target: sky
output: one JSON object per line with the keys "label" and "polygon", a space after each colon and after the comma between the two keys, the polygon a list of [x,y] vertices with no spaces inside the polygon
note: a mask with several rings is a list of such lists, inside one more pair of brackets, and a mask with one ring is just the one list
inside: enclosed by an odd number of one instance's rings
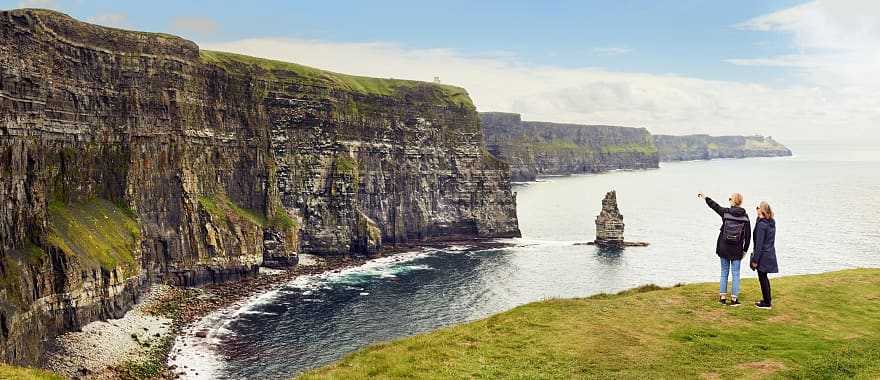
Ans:
{"label": "sky", "polygon": [[56,9],[84,21],[121,28],[172,33],[194,41],[204,49],[229,51],[299,63],[343,73],[431,81],[436,75],[445,83],[466,87],[479,111],[517,112],[532,120],[645,127],[655,133],[764,134],[783,140],[880,140],[880,1],[866,0],[672,1],[458,1],[260,1],[258,6],[244,2],[174,1],[0,0],[0,9],[31,7]]}

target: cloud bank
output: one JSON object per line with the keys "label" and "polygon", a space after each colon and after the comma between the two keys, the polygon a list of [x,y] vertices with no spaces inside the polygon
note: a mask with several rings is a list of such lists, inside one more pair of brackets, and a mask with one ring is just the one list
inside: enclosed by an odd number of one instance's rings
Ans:
{"label": "cloud bank", "polygon": [[293,62],[351,74],[430,81],[438,75],[443,82],[466,87],[480,111],[505,111],[522,113],[525,119],[565,122],[591,123],[646,127],[656,133],[767,134],[784,139],[877,138],[874,126],[880,124],[880,80],[878,60],[880,37],[876,18],[861,16],[880,14],[836,2],[832,3],[810,3],[746,21],[736,27],[750,31],[790,34],[800,53],[772,57],[732,58],[728,62],[740,65],[780,66],[798,70],[804,78],[799,84],[781,87],[764,84],[700,79],[687,76],[621,72],[595,67],[569,68],[528,64],[508,54],[467,55],[449,49],[413,49],[390,43],[344,43],[297,39],[261,38],[202,44],[202,48],[234,52]]}

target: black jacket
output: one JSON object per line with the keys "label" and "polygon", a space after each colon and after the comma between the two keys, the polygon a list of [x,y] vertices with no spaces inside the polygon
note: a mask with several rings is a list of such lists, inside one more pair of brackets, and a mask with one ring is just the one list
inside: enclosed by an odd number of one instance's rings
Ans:
{"label": "black jacket", "polygon": [[[751,235],[751,226],[745,209],[738,207],[734,207],[726,208],[719,205],[710,198],[706,196],[705,201],[709,207],[722,217],[722,232],[719,232],[716,247],[716,253],[719,257],[731,260],[741,260],[748,249],[750,245]],[[735,217],[745,217],[745,227],[743,233],[743,240],[741,244],[729,244],[722,241],[723,225],[723,219],[725,214],[729,214]]]}
{"label": "black jacket", "polygon": [[754,245],[753,252],[751,256],[751,262],[757,262],[758,266],[757,270],[767,273],[778,273],[778,267],[775,248],[775,220],[771,219],[758,219],[754,232]]}

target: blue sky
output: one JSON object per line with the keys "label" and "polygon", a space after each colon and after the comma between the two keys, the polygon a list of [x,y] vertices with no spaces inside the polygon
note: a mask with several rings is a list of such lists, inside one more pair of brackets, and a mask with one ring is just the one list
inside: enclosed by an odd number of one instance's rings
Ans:
{"label": "blue sky", "polygon": [[[448,48],[467,54],[503,53],[514,55],[528,63],[569,67],[604,67],[618,70],[660,74],[673,73],[709,79],[748,81],[782,80],[786,70],[778,68],[736,66],[725,62],[728,58],[790,51],[793,47],[783,36],[740,30],[735,25],[756,16],[789,7],[803,1],[788,0],[766,1],[516,1],[260,1],[257,7],[249,2],[187,1],[13,1],[0,1],[4,9],[24,5],[51,6],[83,20],[107,14],[126,15],[120,26],[141,30],[171,32],[201,42],[214,42],[255,37],[289,37],[340,42],[392,42],[411,48]],[[175,28],[171,20],[178,17],[203,18],[216,22],[216,29],[204,32]]]}
{"label": "blue sky", "polygon": [[593,124],[643,126],[660,133],[761,134],[798,139],[823,139],[829,136],[880,139],[880,45],[880,0],[604,1],[335,1],[272,1],[248,2],[190,1],[0,0],[0,8],[37,7],[57,9],[84,21],[130,29],[167,32],[193,40],[202,47],[294,62],[345,73],[431,81],[435,77],[466,88],[480,111],[518,112],[526,119]]}

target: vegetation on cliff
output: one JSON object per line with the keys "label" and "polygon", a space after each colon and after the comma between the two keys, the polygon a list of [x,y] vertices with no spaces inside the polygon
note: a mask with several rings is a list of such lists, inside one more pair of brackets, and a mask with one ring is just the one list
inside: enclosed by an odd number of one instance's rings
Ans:
{"label": "vegetation on cliff", "polygon": [[[717,284],[700,284],[661,289],[655,286],[646,286],[614,295],[599,295],[585,299],[551,300],[533,303],[478,321],[371,347],[348,357],[336,364],[304,375],[305,379],[330,378],[410,378],[415,374],[429,378],[756,378],[878,378],[880,372],[880,269],[858,269],[814,275],[786,277],[774,281],[774,309],[769,311],[747,306],[732,308],[716,304]],[[749,303],[760,293],[756,280],[746,280],[743,284],[744,303]]]}
{"label": "vegetation on cliff", "polygon": [[216,65],[234,73],[245,73],[257,68],[263,77],[276,81],[293,81],[312,85],[333,87],[348,91],[369,95],[395,96],[403,92],[419,88],[424,88],[437,90],[437,96],[435,100],[473,109],[475,108],[466,90],[460,87],[448,85],[409,80],[379,78],[342,74],[293,63],[249,56],[240,54],[216,51],[200,50],[200,56],[203,62]]}
{"label": "vegetation on cliff", "polygon": [[134,252],[137,248],[140,231],[138,224],[130,211],[104,199],[96,198],[87,201],[66,203],[59,201],[51,201],[48,208],[50,232],[48,238],[50,244],[60,249],[66,254],[76,256],[90,263],[99,265],[107,270],[113,270],[119,266],[131,270],[136,268]]}
{"label": "vegetation on cliff", "polygon": [[5,379],[14,380],[62,380],[63,377],[49,372],[37,369],[13,366],[1,363],[0,364],[0,380],[7,380]]}

